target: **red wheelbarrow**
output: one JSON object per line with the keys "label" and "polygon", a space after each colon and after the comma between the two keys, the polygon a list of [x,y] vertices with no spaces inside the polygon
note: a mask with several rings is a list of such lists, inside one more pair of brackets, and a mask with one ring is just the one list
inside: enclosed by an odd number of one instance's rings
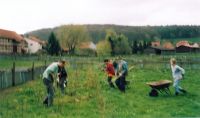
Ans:
{"label": "red wheelbarrow", "polygon": [[161,93],[165,93],[169,95],[171,94],[169,87],[171,85],[172,81],[168,80],[159,80],[161,81],[157,81],[145,83],[148,85],[152,88],[150,92],[149,91],[149,96],[153,96],[154,97],[158,96],[159,91]]}

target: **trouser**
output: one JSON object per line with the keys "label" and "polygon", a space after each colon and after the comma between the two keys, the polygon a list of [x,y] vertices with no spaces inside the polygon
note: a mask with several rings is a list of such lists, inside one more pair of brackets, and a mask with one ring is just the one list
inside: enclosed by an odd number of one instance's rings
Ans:
{"label": "trouser", "polygon": [[183,91],[182,87],[179,86],[180,80],[182,79],[175,79],[173,85],[174,89],[175,87],[175,92],[180,93],[181,91],[182,89]]}
{"label": "trouser", "polygon": [[112,77],[109,77],[108,75],[108,82],[110,87],[113,88],[115,87],[112,81]]}
{"label": "trouser", "polygon": [[115,82],[117,86],[120,91],[125,92],[126,79],[125,81],[126,77],[127,76],[123,75],[119,77]]}
{"label": "trouser", "polygon": [[62,77],[60,78],[59,79],[59,83],[58,83],[61,90],[62,94],[65,94],[64,88],[65,88],[66,85],[67,87],[67,82],[66,77]]}
{"label": "trouser", "polygon": [[45,79],[44,77],[43,82],[46,87],[47,93],[47,95],[44,101],[42,102],[48,106],[54,105],[53,104],[54,93],[53,82],[53,78],[50,79],[50,80],[46,78]]}

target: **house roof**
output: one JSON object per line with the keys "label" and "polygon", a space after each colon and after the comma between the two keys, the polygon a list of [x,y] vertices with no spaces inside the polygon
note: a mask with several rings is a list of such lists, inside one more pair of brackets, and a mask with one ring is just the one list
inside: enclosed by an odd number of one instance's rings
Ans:
{"label": "house roof", "polygon": [[188,41],[182,40],[183,41],[179,41],[176,45],[176,47],[185,46],[185,47],[194,48],[199,48],[199,45],[196,43],[195,43],[191,45]]}
{"label": "house roof", "polygon": [[0,37],[8,38],[9,39],[14,40],[18,42],[22,41],[23,39],[23,37],[15,32],[13,31],[6,30],[2,29],[0,29]]}
{"label": "house roof", "polygon": [[165,49],[169,49],[174,50],[175,49],[174,45],[170,42],[166,42],[161,46]]}
{"label": "house roof", "polygon": [[199,44],[197,43],[193,43],[195,44],[191,45],[193,48],[199,48]]}
{"label": "house roof", "polygon": [[29,39],[39,43],[43,45],[44,43],[45,45],[45,41],[43,41],[33,36],[29,36]]}
{"label": "house roof", "polygon": [[159,46],[151,46],[152,48],[162,50],[170,51],[175,50],[175,49],[174,45],[170,42],[166,42],[161,45]]}
{"label": "house roof", "polygon": [[180,41],[176,44],[176,47],[184,46],[187,47],[191,47],[188,41],[184,40]]}
{"label": "house roof", "polygon": [[155,42],[151,42],[151,46],[156,47],[156,46],[160,46],[160,41],[153,41]]}
{"label": "house roof", "polygon": [[79,48],[84,49],[89,49],[87,48],[91,49],[96,50],[96,45],[92,42],[84,42],[80,44]]}

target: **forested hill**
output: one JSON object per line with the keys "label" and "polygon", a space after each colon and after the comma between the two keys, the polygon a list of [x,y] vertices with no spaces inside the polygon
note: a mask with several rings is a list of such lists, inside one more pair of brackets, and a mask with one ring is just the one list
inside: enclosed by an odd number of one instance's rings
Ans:
{"label": "forested hill", "polygon": [[[116,31],[117,33],[121,33],[128,37],[129,41],[134,40],[146,40],[163,39],[190,38],[200,37],[200,26],[182,25],[184,26],[171,25],[173,26],[129,26],[111,25],[85,25],[88,31],[91,38],[95,43],[105,38],[107,28],[108,29],[112,29]],[[44,40],[47,40],[50,34],[50,32],[55,31],[58,27],[50,29],[51,28],[36,30],[25,34],[32,35],[33,35],[38,37]]]}

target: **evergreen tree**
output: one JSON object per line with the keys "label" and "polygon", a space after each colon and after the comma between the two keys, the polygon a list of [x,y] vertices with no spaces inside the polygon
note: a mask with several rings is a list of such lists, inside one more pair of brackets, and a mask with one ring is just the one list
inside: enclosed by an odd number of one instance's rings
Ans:
{"label": "evergreen tree", "polygon": [[61,49],[60,45],[53,32],[52,32],[49,37],[47,46],[47,50],[48,54],[53,55],[59,55],[61,50]]}
{"label": "evergreen tree", "polygon": [[132,53],[137,54],[138,50],[138,43],[136,39],[133,43],[132,49]]}
{"label": "evergreen tree", "polygon": [[139,50],[142,55],[144,51],[144,49],[142,43],[143,42],[139,42]]}

